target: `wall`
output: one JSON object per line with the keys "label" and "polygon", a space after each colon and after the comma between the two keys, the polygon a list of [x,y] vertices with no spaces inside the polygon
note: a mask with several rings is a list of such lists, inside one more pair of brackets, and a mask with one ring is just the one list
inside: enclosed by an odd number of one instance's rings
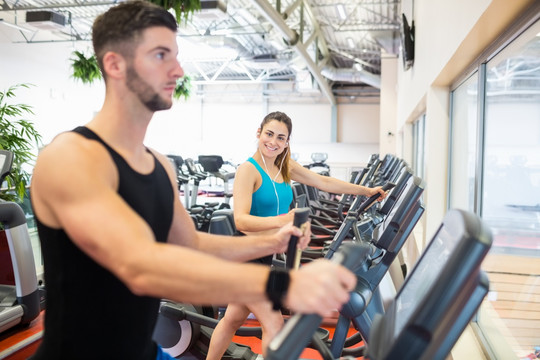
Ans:
{"label": "wall", "polygon": [[396,83],[397,81],[398,57],[386,55],[381,57],[381,78],[380,121],[379,141],[381,154],[398,154],[397,141],[398,128],[396,116],[397,114],[397,88]]}
{"label": "wall", "polygon": [[[414,67],[404,72],[400,60],[398,64],[397,126],[400,132],[406,133],[406,123],[415,119],[422,113],[426,112],[426,151],[428,155],[425,179],[427,184],[426,197],[426,232],[427,237],[433,234],[446,211],[446,173],[448,166],[447,146],[450,85],[458,78],[482,51],[500,35],[519,14],[525,10],[535,0],[478,0],[474,1],[462,0],[451,1],[437,0],[414,0],[414,9],[412,0],[404,0],[401,7],[408,17],[410,22],[414,19],[415,29],[415,54]],[[403,144],[409,144],[410,140],[403,138]],[[398,153],[409,151],[397,149]]]}
{"label": "wall", "polygon": [[358,105],[350,104],[340,104],[338,107],[338,124],[337,128],[338,142],[347,143],[355,143],[374,144],[378,143],[378,138],[380,130],[380,121],[372,121],[379,118],[380,107],[379,104],[363,104],[360,112]]}
{"label": "wall", "polygon": [[[397,127],[401,138],[395,151],[410,163],[412,152],[412,141],[411,122],[424,112],[426,116],[425,143],[426,165],[424,201],[426,206],[424,217],[425,224],[424,241],[417,242],[422,247],[432,236],[447,210],[448,149],[449,101],[451,86],[462,78],[468,68],[484,50],[500,36],[519,15],[536,0],[477,0],[473,1],[463,0],[448,1],[440,0],[403,0],[402,7],[410,21],[414,19],[416,35],[414,67],[404,72],[400,61],[398,61]],[[484,355],[475,340],[471,331],[468,328],[453,350],[451,358],[458,359],[468,358],[483,359]],[[381,104],[385,95],[381,93]],[[412,7],[414,1],[414,12]]]}
{"label": "wall", "polygon": [[463,0],[448,1],[440,0],[414,0],[414,6],[412,10],[411,0],[403,0],[402,8],[408,17],[410,24],[414,19],[415,31],[415,55],[414,66],[409,70],[403,73],[400,61],[398,100],[398,123],[403,124],[425,94],[426,90],[433,82],[441,70],[455,52],[459,45],[467,35],[478,19],[492,1],[488,0],[477,0],[473,1]]}
{"label": "wall", "polygon": [[[378,152],[378,132],[379,126],[378,105],[366,104],[341,104],[337,106],[337,123],[343,133],[340,142],[331,142],[332,108],[325,98],[301,97],[294,99],[289,95],[278,95],[282,89],[276,86],[271,89],[276,95],[265,97],[261,96],[262,84],[248,88],[237,85],[216,86],[208,89],[209,95],[193,95],[189,101],[176,101],[170,110],[157,113],[148,130],[146,141],[147,145],[165,153],[172,153],[194,158],[200,154],[220,154],[226,159],[239,163],[251,155],[255,148],[256,131],[266,112],[279,110],[287,113],[294,121],[291,146],[292,151],[298,153],[300,163],[310,163],[311,152],[325,152],[329,154],[328,162],[341,167],[358,166],[364,164],[372,153]],[[43,138],[45,144],[49,142],[59,133],[88,122],[100,108],[104,97],[104,86],[101,82],[94,85],[85,85],[70,78],[71,71],[69,59],[73,50],[90,52],[90,42],[32,43],[18,43],[0,42],[0,88],[5,89],[9,86],[20,83],[31,83],[36,85],[28,90],[17,91],[17,102],[32,104],[35,114],[34,121]]]}
{"label": "wall", "polygon": [[[18,43],[0,43],[0,86],[3,90],[12,85],[22,83],[27,83],[35,85],[29,89],[18,91],[15,101],[32,105],[35,115],[34,121],[37,128],[43,136],[45,142],[49,142],[58,133],[90,120],[100,107],[103,100],[103,85],[100,84],[92,87],[76,82],[70,78],[70,66],[69,59],[74,48],[71,43],[38,43],[34,44]],[[88,42],[81,46],[89,45]]]}

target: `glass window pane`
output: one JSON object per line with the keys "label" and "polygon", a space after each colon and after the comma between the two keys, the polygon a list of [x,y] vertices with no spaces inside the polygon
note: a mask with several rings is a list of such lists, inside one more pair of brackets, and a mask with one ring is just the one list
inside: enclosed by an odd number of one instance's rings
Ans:
{"label": "glass window pane", "polygon": [[539,304],[540,284],[538,280],[540,275],[540,36],[540,21],[524,33],[487,64],[483,178],[482,216],[493,230],[494,244],[486,263],[491,283],[491,289],[487,304],[499,325],[499,330],[506,338],[518,358],[527,357],[534,353],[534,348],[540,345],[540,311]]}
{"label": "glass window pane", "polygon": [[453,91],[452,96],[451,140],[450,144],[451,160],[450,167],[449,208],[458,208],[474,212],[474,189],[477,146],[477,115],[478,111],[477,90],[478,76],[477,73],[470,77],[455,90]]}
{"label": "glass window pane", "polygon": [[413,158],[412,169],[415,175],[421,178],[423,178],[425,174],[425,144],[425,114],[423,114],[414,122],[413,127]]}
{"label": "glass window pane", "polygon": [[417,167],[416,172],[417,170],[417,176],[424,178],[425,176],[425,121],[426,117],[424,113],[418,120],[419,128],[419,135],[418,133],[419,144],[417,150]]}

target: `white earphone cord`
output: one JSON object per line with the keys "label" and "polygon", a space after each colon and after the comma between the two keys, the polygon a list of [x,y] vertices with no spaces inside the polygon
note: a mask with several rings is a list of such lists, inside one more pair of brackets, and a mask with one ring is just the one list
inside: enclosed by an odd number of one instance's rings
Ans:
{"label": "white earphone cord", "polygon": [[[282,159],[278,172],[274,178],[274,179],[269,178],[271,179],[272,186],[273,186],[277,202],[276,216],[279,216],[279,208],[280,210],[279,202],[279,198],[275,184],[275,181],[279,175],[281,171],[283,163],[288,151],[288,147],[287,146],[286,152]],[[264,166],[267,173],[270,178],[270,176],[269,171],[266,164],[265,159],[262,153],[259,148],[259,152],[263,161]]]}

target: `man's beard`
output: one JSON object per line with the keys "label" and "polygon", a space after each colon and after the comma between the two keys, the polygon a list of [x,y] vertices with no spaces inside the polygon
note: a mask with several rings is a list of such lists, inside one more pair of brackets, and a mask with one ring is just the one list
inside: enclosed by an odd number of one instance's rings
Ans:
{"label": "man's beard", "polygon": [[134,66],[129,66],[127,70],[127,77],[126,84],[129,89],[137,95],[139,99],[149,110],[154,112],[171,108],[172,104],[171,99],[165,99],[161,97],[152,89],[150,85],[141,78],[133,67]]}

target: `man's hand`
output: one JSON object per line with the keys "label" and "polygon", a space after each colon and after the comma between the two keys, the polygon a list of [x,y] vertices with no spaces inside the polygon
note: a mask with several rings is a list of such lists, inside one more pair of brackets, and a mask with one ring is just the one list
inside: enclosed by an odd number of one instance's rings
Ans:
{"label": "man's hand", "polygon": [[351,271],[340,265],[325,259],[320,259],[302,266],[299,270],[290,272],[290,283],[285,302],[286,306],[295,312],[308,314],[312,313],[316,313],[323,317],[330,316],[334,310],[340,309],[342,305],[348,301],[349,297],[349,292],[353,290],[356,284],[356,277]]}
{"label": "man's hand", "polygon": [[298,237],[298,247],[301,249],[305,249],[310,241],[311,233],[310,227],[310,223],[308,222],[300,229],[294,226],[293,226],[292,222],[284,226],[275,234],[276,238],[276,253],[283,253],[287,251],[287,247],[291,236],[293,235]]}

